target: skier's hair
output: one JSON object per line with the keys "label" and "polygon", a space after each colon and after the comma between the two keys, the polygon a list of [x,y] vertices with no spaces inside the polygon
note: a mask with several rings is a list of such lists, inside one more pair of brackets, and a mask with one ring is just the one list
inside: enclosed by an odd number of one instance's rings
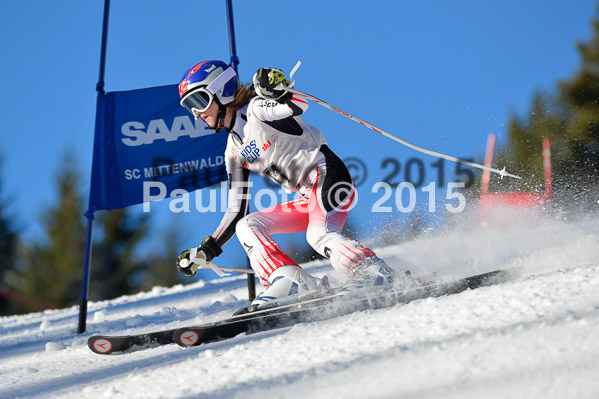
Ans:
{"label": "skier's hair", "polygon": [[237,93],[233,101],[226,106],[232,109],[234,113],[240,109],[252,99],[256,94],[253,85],[249,83],[247,83],[240,88]]}

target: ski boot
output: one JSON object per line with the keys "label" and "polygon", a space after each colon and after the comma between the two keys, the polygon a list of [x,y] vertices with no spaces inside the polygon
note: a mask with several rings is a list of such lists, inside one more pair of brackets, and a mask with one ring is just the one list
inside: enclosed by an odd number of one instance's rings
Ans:
{"label": "ski boot", "polygon": [[360,293],[374,289],[385,288],[392,286],[396,279],[396,272],[385,263],[384,261],[377,257],[372,257],[357,264],[353,269],[353,277],[347,281],[339,291],[339,296],[347,296],[360,291]]}
{"label": "ski boot", "polygon": [[233,314],[236,315],[243,314],[255,311],[294,303],[303,300],[315,298],[325,294],[331,289],[327,277],[320,279],[314,277],[297,265],[287,265],[277,268],[269,277],[267,287],[265,291],[261,293],[254,299],[249,307],[241,309]]}

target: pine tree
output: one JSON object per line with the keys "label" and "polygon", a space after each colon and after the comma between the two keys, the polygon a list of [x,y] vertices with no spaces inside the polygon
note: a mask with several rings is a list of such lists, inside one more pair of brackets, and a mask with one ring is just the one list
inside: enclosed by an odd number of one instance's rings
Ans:
{"label": "pine tree", "polygon": [[[573,176],[576,176],[575,183],[568,185],[568,190],[581,202],[586,203],[585,209],[597,208],[596,197],[599,192],[599,71],[599,21],[595,20],[593,24],[594,37],[587,43],[580,43],[578,47],[582,63],[581,68],[570,81],[561,83],[560,90],[565,103],[570,115],[565,127],[565,132],[569,140],[569,148],[571,156],[561,165],[560,178],[564,181],[571,181]],[[588,195],[592,193],[596,195]]]}
{"label": "pine tree", "polygon": [[182,274],[176,271],[175,262],[181,251],[180,237],[179,232],[173,225],[161,236],[155,236],[151,239],[163,242],[159,251],[149,251],[144,267],[145,273],[141,287],[142,290],[149,290],[155,286],[170,287],[176,284],[183,283],[191,283],[198,280],[194,279],[184,278]]}
{"label": "pine tree", "polygon": [[[45,238],[42,242],[28,245],[25,250],[26,259],[21,281],[20,291],[38,301],[59,308],[79,303],[83,271],[86,230],[84,214],[84,201],[80,192],[81,178],[71,152],[63,157],[62,167],[57,174],[58,202],[44,213]],[[143,289],[149,289],[155,285],[170,286],[179,282],[174,263],[180,249],[176,232],[167,232],[165,238],[153,237],[156,241],[165,243],[167,249],[155,249],[156,245],[142,245],[149,229],[149,214],[134,215],[135,209],[122,209],[103,212],[96,215],[92,253],[91,280],[89,296],[90,300],[103,300],[136,293]]]}
{"label": "pine tree", "polygon": [[509,126],[509,149],[501,152],[498,161],[506,164],[525,178],[525,185],[515,186],[513,180],[502,182],[504,189],[516,189],[530,191],[538,191],[542,186],[542,138],[547,137],[551,140],[554,183],[554,195],[557,204],[562,204],[567,208],[572,208],[574,203],[586,210],[597,209],[597,204],[595,198],[599,192],[598,180],[599,176],[599,21],[593,20],[594,36],[588,43],[582,43],[578,45],[582,66],[571,80],[558,84],[557,95],[535,94],[529,115],[525,118],[512,117]]}
{"label": "pine tree", "polygon": [[142,285],[143,279],[142,273],[145,260],[145,255],[137,253],[137,247],[148,232],[148,215],[134,217],[131,210],[124,209],[101,212],[97,218],[96,228],[97,232],[96,236],[101,238],[94,244],[92,255],[90,299],[94,300],[103,299],[111,299],[123,295],[137,293]]}
{"label": "pine tree", "polygon": [[540,93],[535,93],[532,103],[531,110],[527,118],[520,118],[513,116],[509,124],[509,149],[500,151],[497,158],[497,164],[506,166],[508,170],[514,171],[523,178],[523,180],[503,179],[499,181],[494,180],[493,184],[496,191],[515,191],[540,192],[544,191],[542,143],[545,137],[550,138],[552,149],[552,156],[554,165],[569,158],[568,141],[564,134],[566,119],[561,101],[558,97]]}
{"label": "pine tree", "polygon": [[[0,290],[3,286],[7,290],[12,290],[16,273],[15,267],[17,259],[16,259],[18,235],[16,229],[14,228],[12,219],[6,215],[7,206],[2,195],[3,185],[3,181],[0,174],[0,285]],[[10,301],[0,291],[0,315],[4,315],[11,314],[16,306]],[[0,157],[0,167],[2,160]]]}
{"label": "pine tree", "polygon": [[73,160],[72,154],[68,153],[63,158],[62,166],[57,175],[58,203],[45,212],[43,217],[46,234],[45,242],[40,244],[36,243],[29,247],[29,257],[24,275],[24,284],[23,291],[28,296],[57,307],[62,307],[78,303],[80,295],[84,253],[85,231],[82,196],[78,190],[81,185],[81,180],[76,164]]}

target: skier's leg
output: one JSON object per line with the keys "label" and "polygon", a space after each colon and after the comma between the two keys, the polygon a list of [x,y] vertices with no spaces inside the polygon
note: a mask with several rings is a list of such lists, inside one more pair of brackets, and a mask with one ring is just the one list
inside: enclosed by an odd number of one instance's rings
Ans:
{"label": "skier's leg", "polygon": [[307,231],[307,240],[314,249],[322,255],[330,259],[333,267],[355,281],[359,281],[361,285],[385,285],[391,283],[394,278],[394,272],[370,249],[363,246],[357,241],[344,236],[341,232],[347,218],[347,214],[355,200],[356,192],[352,181],[340,184],[339,177],[332,173],[327,176],[326,166],[319,169],[318,181],[310,197],[310,213]]}
{"label": "skier's leg", "polygon": [[251,265],[263,284],[267,289],[252,302],[252,308],[255,309],[295,302],[303,296],[318,292],[318,280],[297,265],[281,248],[272,238],[272,234],[291,233],[305,231],[308,223],[308,213],[299,209],[307,207],[307,203],[301,199],[278,205],[272,208],[250,214],[237,223],[236,230],[237,236],[247,253]]}
{"label": "skier's leg", "polygon": [[239,240],[248,255],[252,267],[264,286],[267,284],[268,278],[273,271],[280,266],[296,264],[281,248],[272,238],[272,234],[287,233],[292,233],[305,230],[308,218],[300,213],[289,211],[294,208],[288,203],[284,203],[271,208],[250,214],[238,222],[236,226],[236,233]]}

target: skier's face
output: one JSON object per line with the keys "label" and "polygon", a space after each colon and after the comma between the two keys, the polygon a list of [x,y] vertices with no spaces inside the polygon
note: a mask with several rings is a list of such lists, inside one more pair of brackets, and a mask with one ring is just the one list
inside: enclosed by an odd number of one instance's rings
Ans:
{"label": "skier's face", "polygon": [[218,106],[216,102],[217,101],[213,101],[209,107],[203,112],[199,112],[194,110],[195,116],[204,120],[207,125],[211,128],[215,128],[217,122]]}

